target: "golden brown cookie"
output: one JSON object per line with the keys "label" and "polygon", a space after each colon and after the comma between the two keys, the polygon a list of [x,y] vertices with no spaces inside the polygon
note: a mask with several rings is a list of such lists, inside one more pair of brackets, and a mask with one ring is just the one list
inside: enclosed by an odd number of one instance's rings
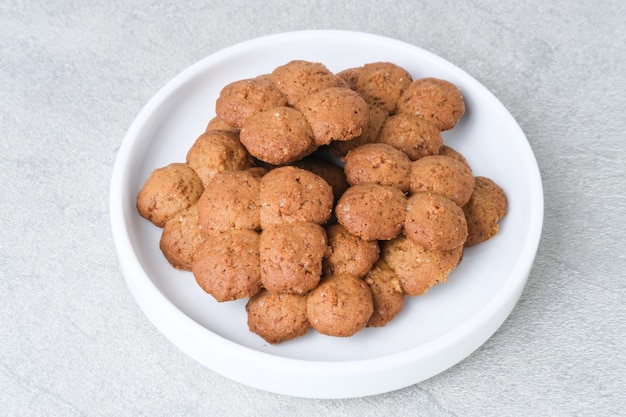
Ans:
{"label": "golden brown cookie", "polygon": [[508,208],[507,198],[502,188],[491,179],[485,177],[477,176],[475,180],[474,190],[468,202],[462,207],[466,218],[469,234],[465,243],[466,247],[472,246],[485,241],[491,238],[497,234],[499,230],[499,221],[506,215]]}
{"label": "golden brown cookie", "polygon": [[441,195],[425,193],[419,193],[407,198],[407,210],[404,228],[404,234],[412,241],[429,249],[438,250],[450,250],[463,245],[468,237],[468,228],[463,209],[450,199]]}
{"label": "golden brown cookie", "polygon": [[404,193],[409,192],[409,182],[411,167],[411,161],[404,152],[390,145],[382,143],[373,143],[360,146],[352,150],[346,155],[344,169],[347,181],[351,185],[355,185],[363,183],[373,183],[395,187]]}
{"label": "golden brown cookie", "polygon": [[322,224],[328,220],[331,214],[334,200],[331,186],[321,177],[309,171],[292,166],[283,166],[270,171],[262,177],[260,187],[260,200],[261,204],[260,215],[261,228],[266,229],[276,225],[295,222],[310,222]]}
{"label": "golden brown cookie", "polygon": [[265,175],[265,174],[270,170],[266,168],[261,166],[254,166],[245,170],[250,173],[255,177],[259,179]]}
{"label": "golden brown cookie", "polygon": [[237,230],[233,229],[226,232],[211,234],[204,239],[197,251],[192,264],[192,272],[199,286],[206,292],[212,295],[218,302],[222,302],[251,297],[261,289],[261,281],[259,259],[259,233],[252,230]]}
{"label": "golden brown cookie", "polygon": [[357,81],[358,75],[362,67],[352,67],[340,71],[336,73],[337,77],[345,82],[349,88],[355,90]]}
{"label": "golden brown cookie", "polygon": [[404,293],[399,278],[390,266],[380,258],[368,273],[364,279],[372,291],[374,311],[367,323],[366,327],[382,327],[386,325],[398,315],[404,306]]}
{"label": "golden brown cookie", "polygon": [[267,163],[277,165],[289,163],[300,159],[313,152],[316,148],[312,129],[305,117],[300,111],[289,107],[275,107],[270,110],[257,113],[246,119],[240,132],[240,141],[254,157]]}
{"label": "golden brown cookie", "polygon": [[159,246],[164,256],[173,267],[182,270],[190,271],[193,259],[196,252],[203,239],[199,229],[197,203],[185,209],[180,211],[167,221],[164,226],[161,237]]}
{"label": "golden brown cookie", "polygon": [[248,300],[246,307],[248,329],[260,336],[266,341],[271,344],[276,344],[305,335],[310,329],[310,325],[306,316],[307,297],[303,295],[291,294],[271,293],[264,289]]}
{"label": "golden brown cookie", "polygon": [[423,118],[407,113],[400,113],[392,116],[386,119],[378,134],[377,141],[383,143],[388,144],[404,152],[413,161],[425,156],[438,154],[443,144],[441,133],[437,126]]}
{"label": "golden brown cookie", "polygon": [[374,62],[365,64],[361,67],[344,70],[336,75],[343,79],[348,83],[350,87],[364,97],[368,104],[378,106],[384,109],[391,114],[395,112],[397,102],[402,92],[410,85],[413,80],[411,75],[403,68],[393,63],[387,62]]}
{"label": "golden brown cookie", "polygon": [[341,224],[334,223],[326,227],[327,238],[330,251],[328,255],[323,262],[323,274],[328,275],[347,273],[356,276],[360,278],[366,275],[378,258],[380,250],[377,240],[365,240],[347,231]]}
{"label": "golden brown cookie", "polygon": [[277,67],[271,72],[271,79],[278,87],[287,98],[287,104],[292,107],[303,98],[327,88],[339,86],[344,84],[343,80],[339,79],[323,63],[301,60],[294,60]]}
{"label": "golden brown cookie", "polygon": [[462,258],[463,246],[445,251],[431,250],[415,243],[401,234],[395,239],[382,243],[381,257],[394,271],[400,280],[404,293],[410,296],[418,296],[424,294],[433,286],[447,281],[449,275],[457,266]]}
{"label": "golden brown cookie", "polygon": [[167,221],[180,211],[196,203],[203,191],[202,181],[190,167],[182,163],[172,163],[164,167],[153,170],[138,193],[136,205],[140,215],[159,227],[163,227]]}
{"label": "golden brown cookie", "polygon": [[420,116],[433,123],[442,131],[449,130],[453,128],[465,113],[465,104],[460,89],[449,81],[435,78],[423,78],[414,81],[404,90],[399,99],[397,105],[397,113],[407,113]]}
{"label": "golden brown cookie", "polygon": [[293,106],[303,113],[311,128],[316,146],[327,145],[333,141],[346,141],[359,136],[367,129],[369,117],[369,108],[366,102],[359,94],[348,88],[338,87],[330,87],[304,97]]}
{"label": "golden brown cookie", "polygon": [[404,224],[406,209],[406,197],[401,191],[394,187],[370,183],[356,184],[347,189],[337,203],[335,210],[335,214],[339,223],[343,225],[349,232],[366,240],[388,240],[393,238],[401,232]]}
{"label": "golden brown cookie", "polygon": [[439,155],[447,156],[456,159],[461,162],[470,167],[470,166],[465,157],[465,156],[453,148],[445,144],[440,147]]}
{"label": "golden brown cookie", "polygon": [[368,111],[369,115],[368,119],[368,123],[365,129],[361,135],[346,141],[332,141],[328,146],[332,154],[337,157],[343,157],[351,150],[359,146],[369,143],[373,143],[377,141],[377,137],[382,126],[385,121],[389,116],[387,111],[377,106],[368,105]]}
{"label": "golden brown cookie", "polygon": [[256,113],[263,111],[269,110],[275,107],[284,106],[287,104],[287,98],[272,81],[270,75],[262,75],[257,77],[235,81],[225,86],[221,91],[216,103],[216,114],[226,123],[235,128],[241,128],[247,118]]}
{"label": "golden brown cookie", "polygon": [[233,229],[243,229],[260,230],[260,178],[251,170],[227,171],[219,173],[210,180],[198,202],[198,208],[199,226],[203,235],[223,232]]}
{"label": "golden brown cookie", "polygon": [[229,125],[218,116],[215,116],[209,121],[206,127],[205,131],[218,130],[223,130],[232,132],[238,134],[240,129]]}
{"label": "golden brown cookie", "polygon": [[318,156],[308,156],[293,163],[293,166],[312,172],[325,180],[332,188],[334,199],[337,200],[349,186],[343,169],[339,166],[333,163],[328,160]]}
{"label": "golden brown cookie", "polygon": [[328,250],[325,230],[320,225],[309,222],[287,224],[263,230],[261,234],[260,245],[260,263],[262,284],[269,291],[279,293],[292,293],[303,294],[315,288],[319,282],[322,274],[322,261]]}
{"label": "golden brown cookie", "polygon": [[462,206],[469,200],[474,186],[474,177],[469,166],[452,157],[443,155],[434,155],[424,157],[412,162],[410,177],[410,192],[414,194],[419,193],[428,193],[439,194],[449,198],[454,201],[457,205]]}
{"label": "golden brown cookie", "polygon": [[331,336],[342,337],[351,336],[363,329],[373,313],[373,302],[370,288],[363,280],[349,274],[340,274],[326,277],[317,288],[310,292],[307,298],[307,316],[312,327],[322,334]]}
{"label": "golden brown cookie", "polygon": [[237,134],[233,132],[218,130],[211,130],[200,135],[195,141],[187,153],[186,160],[187,164],[194,170],[205,186],[211,178],[220,172],[246,169],[252,166],[252,159],[249,153],[241,143]]}

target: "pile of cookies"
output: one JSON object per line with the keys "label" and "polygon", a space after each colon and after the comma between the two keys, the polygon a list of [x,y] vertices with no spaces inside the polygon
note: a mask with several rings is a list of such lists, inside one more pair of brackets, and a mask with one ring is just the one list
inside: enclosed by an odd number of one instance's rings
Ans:
{"label": "pile of cookies", "polygon": [[443,143],[441,133],[454,127],[466,111],[460,89],[446,80],[431,78],[414,79],[406,70],[390,62],[376,62],[334,73],[321,63],[297,60],[275,68],[271,73],[225,85],[215,105],[216,114],[188,151],[185,162],[176,162],[153,171],[137,195],[138,212],[162,230],[160,249],[173,267],[192,272],[200,287],[220,302],[247,298],[248,328],[272,345],[304,335],[312,328],[320,333],[340,337],[351,336],[365,327],[383,327],[402,311],[405,296],[421,296],[433,286],[445,282],[461,260],[465,248],[494,237],[508,208],[504,191],[491,179],[475,176],[464,156]]}

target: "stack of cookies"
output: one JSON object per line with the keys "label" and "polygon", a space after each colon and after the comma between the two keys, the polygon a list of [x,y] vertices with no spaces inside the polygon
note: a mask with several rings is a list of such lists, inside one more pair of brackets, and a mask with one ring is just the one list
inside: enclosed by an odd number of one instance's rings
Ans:
{"label": "stack of cookies", "polygon": [[297,60],[275,68],[273,72],[225,85],[215,105],[216,115],[188,151],[186,160],[154,170],[137,195],[138,213],[162,229],[160,249],[173,267],[192,272],[199,286],[219,302],[247,299],[248,328],[273,345],[305,335],[312,329],[329,336],[348,337],[367,327],[384,327],[402,311],[405,296],[422,296],[434,285],[444,282],[461,261],[463,249],[494,237],[508,208],[504,192],[491,178],[475,177],[464,156],[443,143],[441,133],[454,127],[466,111],[461,91],[449,81],[433,78],[414,79],[406,70],[390,62],[376,62],[334,73],[321,63]]}

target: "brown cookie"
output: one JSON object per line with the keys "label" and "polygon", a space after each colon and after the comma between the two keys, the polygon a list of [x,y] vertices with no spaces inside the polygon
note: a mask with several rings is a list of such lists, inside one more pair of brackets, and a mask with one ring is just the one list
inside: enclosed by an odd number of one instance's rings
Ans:
{"label": "brown cookie", "polygon": [[443,142],[440,131],[437,126],[423,118],[407,113],[400,113],[392,116],[386,119],[378,134],[377,141],[388,144],[403,151],[413,161],[425,156],[438,154]]}
{"label": "brown cookie", "polygon": [[469,234],[465,244],[466,247],[472,246],[485,241],[491,238],[497,234],[499,230],[499,221],[506,215],[508,207],[507,197],[501,187],[492,180],[486,177],[476,176],[475,181],[474,190],[468,202],[462,207],[466,218]]}
{"label": "brown cookie", "polygon": [[203,235],[223,232],[233,229],[243,229],[260,230],[260,178],[251,170],[243,171],[227,171],[219,173],[210,180],[198,202],[198,208],[199,226]]}
{"label": "brown cookie", "polygon": [[368,123],[365,129],[361,135],[346,141],[333,141],[329,144],[329,148],[332,154],[337,157],[345,156],[349,151],[359,146],[369,143],[373,143],[377,141],[377,137],[382,126],[385,121],[389,116],[387,111],[377,106],[368,105],[368,111],[369,115],[368,119]]}
{"label": "brown cookie", "polygon": [[404,193],[409,191],[409,180],[411,168],[411,161],[404,152],[390,145],[382,143],[373,143],[360,146],[352,150],[346,155],[344,169],[347,181],[351,185],[355,185],[363,183],[373,183],[395,187]]}
{"label": "brown cookie", "polygon": [[404,90],[399,99],[397,105],[397,113],[407,113],[420,116],[433,123],[442,131],[449,130],[453,128],[465,113],[465,105],[463,97],[459,88],[450,82],[445,80],[434,78],[423,78],[414,81]]}
{"label": "brown cookie", "polygon": [[205,131],[218,130],[223,130],[231,132],[238,134],[240,129],[231,126],[224,121],[218,116],[213,117],[215,118],[210,119],[206,127]]}
{"label": "brown cookie", "polygon": [[412,162],[410,177],[410,192],[414,194],[419,193],[426,193],[439,194],[449,198],[454,201],[457,205],[462,206],[469,200],[474,186],[474,177],[469,166],[452,157],[443,155],[434,155],[424,157]]}
{"label": "brown cookie", "polygon": [[325,230],[318,224],[307,222],[286,224],[263,230],[261,234],[260,245],[260,263],[262,284],[269,291],[279,293],[292,293],[303,294],[315,288],[319,282],[322,274],[322,261],[328,250]]}
{"label": "brown cookie", "polygon": [[198,224],[198,214],[197,203],[185,209],[181,210],[166,222],[163,229],[159,245],[164,256],[174,268],[182,270],[190,271],[194,256],[203,239]]}
{"label": "brown cookie", "polygon": [[306,96],[296,103],[294,107],[303,113],[312,130],[315,143],[318,146],[327,145],[333,141],[346,141],[359,136],[367,129],[369,117],[369,108],[366,102],[359,94],[348,88],[338,87],[330,87]]}
{"label": "brown cookie", "polygon": [[404,234],[412,241],[429,249],[438,250],[450,250],[463,245],[468,237],[468,227],[463,210],[453,201],[441,195],[424,193],[419,193],[407,198],[407,210],[404,228]]}
{"label": "brown cookie", "polygon": [[449,146],[444,144],[445,145],[442,145],[439,151],[439,155],[442,155],[451,157],[463,163],[469,167],[471,167],[470,166],[465,157],[465,156],[453,148]]}
{"label": "brown cookie", "polygon": [[186,158],[187,164],[194,170],[205,186],[211,178],[220,172],[246,169],[252,166],[252,159],[249,153],[241,143],[236,133],[222,130],[210,130],[200,135],[188,151]]}
{"label": "brown cookie", "polygon": [[263,289],[247,301],[246,308],[248,329],[260,336],[266,341],[271,344],[278,344],[305,335],[310,329],[310,325],[306,316],[306,310],[307,300],[306,296],[295,294],[291,294],[271,293]]}
{"label": "brown cookie", "polygon": [[245,170],[250,173],[259,180],[261,178],[270,170],[266,168],[261,166],[254,166]]}
{"label": "brown cookie", "polygon": [[260,216],[261,228],[266,229],[276,225],[295,222],[310,222],[322,224],[328,220],[331,214],[334,200],[331,186],[321,177],[309,171],[292,166],[285,166],[271,170],[262,177],[260,185],[260,199],[261,203]]}
{"label": "brown cookie", "polygon": [[343,225],[349,232],[366,240],[388,240],[397,236],[402,230],[404,223],[406,211],[406,197],[401,191],[394,187],[370,183],[356,184],[347,189],[337,203],[335,210],[335,214],[339,223]]}
{"label": "brown cookie", "polygon": [[271,72],[271,79],[287,98],[287,105],[293,106],[303,98],[327,88],[339,86],[345,83],[337,77],[322,63],[302,60],[294,60],[277,67]]}
{"label": "brown cookie", "polygon": [[351,336],[363,329],[373,313],[373,302],[370,288],[363,280],[349,274],[340,274],[326,277],[319,286],[309,293],[307,300],[307,316],[312,327],[322,334],[331,336],[342,337]]}
{"label": "brown cookie", "polygon": [[353,68],[348,68],[336,73],[336,76],[344,81],[349,88],[355,90],[357,81],[358,75],[362,67],[351,67]]}
{"label": "brown cookie", "polygon": [[272,81],[270,75],[262,75],[257,77],[235,81],[225,86],[221,91],[216,103],[216,114],[227,124],[235,128],[241,129],[246,119],[252,115],[259,112],[269,110],[275,107],[284,106],[287,104],[287,98]]}
{"label": "brown cookie", "polygon": [[218,302],[222,302],[251,297],[261,289],[261,282],[259,258],[259,233],[252,230],[237,230],[233,229],[226,232],[212,234],[206,237],[198,249],[192,263],[192,272],[199,286],[206,292],[212,295]]}
{"label": "brown cookie", "polygon": [[345,70],[337,74],[338,77],[342,78],[371,105],[377,106],[383,108],[391,115],[395,112],[397,102],[402,92],[410,85],[413,80],[411,75],[403,68],[395,64],[388,62],[373,62],[368,63],[361,67]]}
{"label": "brown cookie", "polygon": [[253,156],[269,164],[278,165],[289,163],[300,159],[313,152],[316,148],[312,129],[305,117],[300,111],[289,107],[275,107],[270,110],[257,113],[246,119],[240,132],[240,141]]}
{"label": "brown cookie", "polygon": [[163,227],[167,221],[180,211],[196,203],[203,191],[202,181],[190,167],[182,163],[173,163],[164,167],[153,170],[148,178],[138,193],[136,205],[140,215],[159,227]]}
{"label": "brown cookie", "polygon": [[334,199],[337,200],[349,186],[343,169],[339,166],[322,157],[314,156],[308,156],[293,163],[293,166],[312,172],[325,180],[332,188]]}
{"label": "brown cookie", "polygon": [[445,251],[432,250],[417,244],[400,234],[396,239],[382,243],[381,252],[381,257],[394,271],[400,280],[401,285],[405,294],[411,296],[418,296],[424,294],[433,286],[447,281],[449,275],[457,266],[462,258],[463,246]]}
{"label": "brown cookie", "polygon": [[377,241],[368,241],[350,233],[341,224],[335,223],[326,227],[327,238],[330,251],[323,263],[323,271],[325,275],[329,275],[346,273],[360,277],[365,276],[379,257],[380,248]]}
{"label": "brown cookie", "polygon": [[367,323],[366,327],[382,327],[386,325],[398,315],[404,306],[404,293],[399,278],[387,263],[380,258],[367,274],[364,279],[372,291],[374,311]]}

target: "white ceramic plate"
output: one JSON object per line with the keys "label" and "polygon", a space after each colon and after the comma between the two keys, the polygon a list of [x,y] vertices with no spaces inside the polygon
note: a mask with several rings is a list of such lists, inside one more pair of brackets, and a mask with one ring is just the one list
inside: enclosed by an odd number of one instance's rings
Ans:
{"label": "white ceramic plate", "polygon": [[[160,90],[142,110],[130,128],[120,148],[113,172],[110,200],[112,228],[122,270],[132,293],[147,316],[164,335],[183,351],[211,369],[229,378],[260,389],[293,396],[321,398],[346,398],[379,394],[418,383],[455,365],[484,343],[506,319],[522,292],[535,256],[542,228],[543,200],[541,181],[535,158],[523,132],[501,103],[476,80],[449,62],[410,44],[370,34],[336,31],[306,31],[273,35],[245,42],[211,55],[184,71]],[[351,338],[337,338],[320,335],[313,330],[304,337],[273,347],[247,329],[244,300],[219,304],[197,286],[191,273],[177,271],[168,265],[158,248],[160,231],[138,215],[135,206],[137,192],[153,169],[184,160],[187,151],[214,115],[214,105],[221,88],[229,82],[266,73],[293,59],[321,62],[334,72],[376,61],[393,62],[407,69],[415,79],[430,76],[447,79],[460,87],[466,101],[467,113],[455,129],[444,133],[444,142],[464,154],[477,175],[489,176],[504,189],[509,199],[509,212],[501,223],[501,232],[490,241],[466,250],[462,263],[451,275],[448,283],[435,287],[424,296],[407,299],[402,313],[385,328],[365,329]]]}

